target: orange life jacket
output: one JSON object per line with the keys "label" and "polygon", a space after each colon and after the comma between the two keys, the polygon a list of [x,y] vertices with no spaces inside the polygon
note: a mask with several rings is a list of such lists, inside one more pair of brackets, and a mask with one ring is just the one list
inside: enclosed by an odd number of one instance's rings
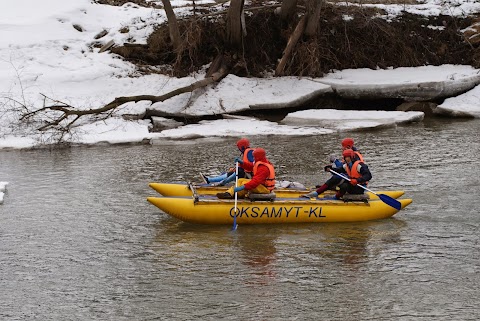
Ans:
{"label": "orange life jacket", "polygon": [[[345,170],[346,170],[348,176],[353,179],[357,179],[362,177],[362,176],[358,171],[358,165],[363,162],[359,160],[358,160],[353,163],[351,170],[347,164],[344,165]],[[365,182],[361,184],[363,184],[367,185],[368,183],[369,182]]]}
{"label": "orange life jacket", "polygon": [[252,168],[254,165],[248,158],[248,154],[249,152],[254,150],[254,148],[249,148],[245,149],[242,156],[243,156],[243,164],[239,164],[243,169],[245,164],[249,165],[248,168]]}
{"label": "orange life jacket", "polygon": [[363,157],[361,153],[357,151],[354,151],[355,155],[359,158],[360,162],[364,162],[364,161]]}
{"label": "orange life jacket", "polygon": [[267,167],[269,171],[269,175],[266,179],[265,182],[261,183],[269,190],[272,191],[275,187],[276,182],[275,177],[275,172],[274,168],[272,164],[268,162],[266,162],[258,161],[254,163],[253,172],[254,177],[256,173],[259,165],[263,165]]}

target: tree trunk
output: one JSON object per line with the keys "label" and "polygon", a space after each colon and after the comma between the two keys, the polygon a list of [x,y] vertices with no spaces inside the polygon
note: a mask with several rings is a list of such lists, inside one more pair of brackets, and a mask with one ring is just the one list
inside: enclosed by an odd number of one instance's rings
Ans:
{"label": "tree trunk", "polygon": [[282,76],[284,73],[284,69],[293,49],[300,38],[303,35],[305,28],[307,17],[307,15],[304,15],[299,22],[296,27],[289,40],[285,49],[282,57],[275,71],[275,75],[278,76]]}
{"label": "tree trunk", "polygon": [[280,17],[282,21],[289,21],[296,11],[297,1],[299,0],[283,0],[282,3],[280,11]]}
{"label": "tree trunk", "polygon": [[305,30],[305,35],[309,37],[313,37],[317,35],[320,19],[321,8],[323,4],[323,0],[309,0],[307,3],[307,16],[308,14],[307,22]]}
{"label": "tree trunk", "polygon": [[227,43],[231,45],[234,49],[241,49],[243,41],[242,15],[244,4],[244,0],[231,0],[229,9],[227,15]]}
{"label": "tree trunk", "polygon": [[166,15],[168,20],[168,24],[170,39],[172,42],[175,51],[178,53],[180,48],[181,42],[181,38],[179,29],[175,13],[174,13],[170,0],[162,0],[162,1]]}

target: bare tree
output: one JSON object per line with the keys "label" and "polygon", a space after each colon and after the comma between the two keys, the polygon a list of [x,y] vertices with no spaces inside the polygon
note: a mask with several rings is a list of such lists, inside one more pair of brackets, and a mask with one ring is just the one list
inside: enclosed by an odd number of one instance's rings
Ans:
{"label": "bare tree", "polygon": [[293,15],[295,14],[298,0],[283,0],[281,6],[280,12],[280,16],[283,21],[290,21]]}
{"label": "bare tree", "polygon": [[323,1],[321,0],[309,0],[306,4],[308,18],[307,19],[307,23],[305,29],[305,35],[309,37],[313,37],[317,35],[320,21],[321,8],[322,8]]}
{"label": "bare tree", "polygon": [[238,49],[242,48],[243,40],[243,32],[242,19],[244,4],[244,0],[231,0],[229,9],[227,15],[227,42],[234,48]]}
{"label": "bare tree", "polygon": [[[275,71],[275,76],[280,76],[284,75],[284,69],[296,45],[303,35],[305,35],[309,37],[313,37],[317,35],[319,26],[321,7],[323,3],[323,0],[307,0],[306,12],[302,17],[288,40],[287,45],[279,62]],[[282,11],[283,9],[283,5],[294,0],[284,0],[282,3]]]}
{"label": "bare tree", "polygon": [[295,46],[300,38],[303,34],[305,29],[307,18],[306,14],[300,20],[297,25],[294,31],[290,37],[286,47],[283,53],[283,55],[275,71],[275,76],[282,76],[284,73],[284,69],[287,62]]}
{"label": "bare tree", "polygon": [[174,13],[170,0],[162,0],[163,6],[167,16],[170,39],[172,42],[174,49],[178,54],[181,44],[181,38],[179,29],[175,13]]}

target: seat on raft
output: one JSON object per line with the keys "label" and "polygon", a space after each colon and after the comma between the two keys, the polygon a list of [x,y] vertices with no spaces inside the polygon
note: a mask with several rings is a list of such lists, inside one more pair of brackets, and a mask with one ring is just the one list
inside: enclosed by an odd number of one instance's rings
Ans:
{"label": "seat on raft", "polygon": [[247,198],[253,201],[272,201],[276,198],[276,194],[273,192],[272,192],[268,194],[253,193],[249,193]]}
{"label": "seat on raft", "polygon": [[346,193],[348,194],[344,194],[342,198],[344,202],[362,202],[367,203],[370,198],[371,197],[367,194],[350,194]]}

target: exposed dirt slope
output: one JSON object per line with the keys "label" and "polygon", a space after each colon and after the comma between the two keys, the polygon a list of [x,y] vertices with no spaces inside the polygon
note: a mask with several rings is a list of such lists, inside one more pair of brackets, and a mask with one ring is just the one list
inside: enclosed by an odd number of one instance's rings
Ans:
{"label": "exposed dirt slope", "polygon": [[[468,42],[461,31],[474,23],[474,17],[458,18],[443,16],[427,18],[410,14],[405,14],[390,22],[376,16],[383,13],[380,9],[352,6],[337,6],[328,4],[322,9],[321,22],[318,38],[310,39],[304,38],[297,44],[295,51],[285,69],[287,75],[308,76],[320,76],[332,69],[391,67],[450,64],[467,64],[480,68],[480,52],[479,45]],[[218,15],[209,19],[205,16],[180,21],[183,36],[186,46],[181,59],[177,59],[171,48],[167,25],[162,25],[149,37],[147,45],[128,45],[117,47],[111,50],[138,64],[173,66],[168,72],[181,76],[194,71],[211,62],[219,52],[230,52],[224,41],[224,16]],[[289,26],[283,25],[270,6],[260,10],[256,10],[246,15],[247,35],[244,44],[244,50],[239,60],[243,62],[243,67],[233,72],[240,76],[260,76],[275,69],[296,22],[292,22]],[[114,2],[123,2],[118,0],[110,0]],[[346,15],[353,19],[345,19]]]}

